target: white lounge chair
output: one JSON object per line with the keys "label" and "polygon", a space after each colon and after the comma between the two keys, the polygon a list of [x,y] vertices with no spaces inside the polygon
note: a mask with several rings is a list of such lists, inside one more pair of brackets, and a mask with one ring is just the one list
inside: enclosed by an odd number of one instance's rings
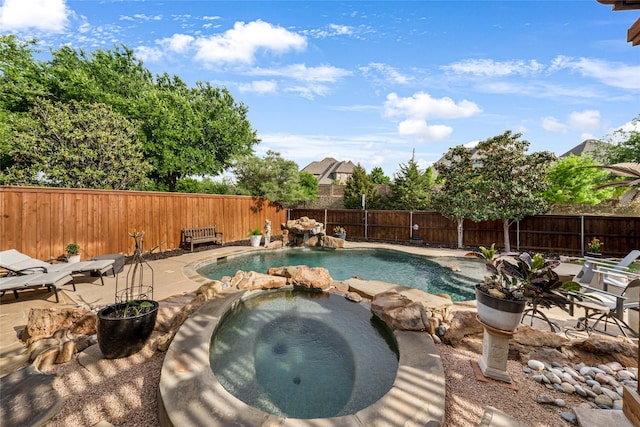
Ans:
{"label": "white lounge chair", "polygon": [[[633,336],[638,336],[638,324],[630,325],[624,320],[624,310],[638,310],[640,298],[640,278],[636,278],[629,281],[620,294],[616,294],[597,289],[586,287],[580,295],[582,300],[575,303],[585,308],[587,312],[585,316],[579,319],[577,327],[581,329],[583,328],[589,332],[597,330],[608,334],[607,327],[610,323],[615,324],[620,330],[625,337],[629,337],[627,331],[631,332]],[[596,329],[601,321],[604,325],[604,330]],[[590,314],[589,315],[589,311],[594,311]],[[594,320],[593,324],[589,323]]]}
{"label": "white lounge chair", "polygon": [[[635,249],[629,252],[623,259],[619,261],[608,259],[595,258],[587,256],[584,257],[585,261],[581,270],[574,278],[574,281],[584,285],[590,285],[593,280],[596,268],[601,268],[610,269],[614,271],[626,271],[631,264],[640,257],[640,250]],[[607,285],[611,285],[619,287],[623,287],[627,284],[620,285],[620,282],[614,278],[605,276],[603,282]]]}
{"label": "white lounge chair", "polygon": [[111,271],[115,277],[114,264],[114,260],[110,259],[87,261],[72,263],[65,263],[51,264],[28,256],[14,249],[4,251],[0,252],[0,267],[19,275],[38,273],[63,272],[70,274],[90,273],[94,272],[98,274],[102,285],[104,286],[103,274]]}
{"label": "white lounge chair", "polygon": [[37,273],[15,276],[10,276],[0,277],[0,291],[2,296],[8,291],[12,291],[16,299],[19,297],[17,291],[27,289],[46,287],[50,292],[53,288],[56,302],[60,302],[57,291],[60,286],[71,283],[74,291],[76,290],[73,278],[68,272],[53,272],[51,273]]}

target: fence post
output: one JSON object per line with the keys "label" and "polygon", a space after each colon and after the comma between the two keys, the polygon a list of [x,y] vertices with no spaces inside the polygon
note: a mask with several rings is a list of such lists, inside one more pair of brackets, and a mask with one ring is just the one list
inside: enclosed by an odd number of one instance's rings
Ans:
{"label": "fence post", "polygon": [[581,256],[584,257],[584,244],[585,240],[584,229],[584,216],[582,215],[580,216],[581,222],[581,229],[580,233],[581,243]]}
{"label": "fence post", "polygon": [[520,221],[517,221],[516,224],[516,249],[519,253],[520,249],[520,231],[519,224],[520,226]]}
{"label": "fence post", "polygon": [[327,209],[324,209],[324,222],[325,230],[327,230]]}
{"label": "fence post", "polygon": [[364,228],[365,234],[364,232],[365,241],[368,241],[368,217],[367,210],[364,210]]}

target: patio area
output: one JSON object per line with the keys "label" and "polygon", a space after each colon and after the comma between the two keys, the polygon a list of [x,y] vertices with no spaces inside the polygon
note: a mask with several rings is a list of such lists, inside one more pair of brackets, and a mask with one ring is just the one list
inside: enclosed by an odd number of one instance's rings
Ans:
{"label": "patio area", "polygon": [[[100,379],[109,378],[115,379],[123,373],[130,376],[128,388],[144,390],[145,397],[140,397],[123,406],[128,415],[106,416],[98,410],[98,415],[83,415],[93,404],[88,404],[89,400],[70,418],[52,422],[48,425],[62,425],[76,419],[80,425],[95,425],[101,421],[115,425],[158,425],[156,394],[160,369],[166,353],[159,353],[147,348],[138,355],[129,357],[125,364],[121,362],[105,363],[95,351],[96,346],[92,346],[77,358],[81,361],[73,361],[76,372],[70,372],[68,368],[57,366],[52,370],[65,377],[82,376],[82,383],[101,383]],[[33,307],[76,307],[80,305],[102,305],[112,303],[116,279],[107,275],[104,288],[97,278],[79,276],[76,281],[77,292],[72,292],[66,289],[60,293],[60,303],[56,304],[52,295],[44,291],[22,292],[17,300],[10,294],[5,295],[0,306],[0,355],[3,359],[3,374],[24,364],[24,345],[18,340],[18,332],[26,323],[29,310]],[[194,266],[208,259],[234,255],[253,249],[249,247],[226,246],[207,251],[192,253],[150,262],[155,274],[154,299],[160,301],[183,298],[193,293],[207,280],[195,273]],[[491,405],[473,406],[466,410],[457,407],[461,397],[451,388],[454,381],[448,379],[447,400],[447,422],[443,425],[458,426],[460,419],[468,419],[469,425],[478,425],[484,419],[494,420],[481,425],[495,425],[503,417],[509,420],[509,415]],[[462,256],[466,251],[407,246],[346,242],[346,247],[383,247],[426,256]],[[578,308],[573,316],[557,308],[548,312],[551,319],[566,328],[573,329],[579,316],[584,314]],[[478,356],[466,351],[455,351],[442,344],[437,344],[436,348],[442,350],[441,356],[445,366],[461,356],[469,364],[468,359]],[[519,393],[491,383],[478,385],[491,388],[478,393],[486,395],[496,393],[508,400],[519,399]],[[509,368],[524,394],[529,389],[528,380],[523,376],[521,363],[509,360]],[[564,263],[557,270],[560,275],[572,276],[580,270],[580,265]],[[474,310],[474,302],[454,304],[455,310]],[[476,381],[467,377],[463,382],[468,390],[475,389]],[[380,291],[377,285],[361,289],[359,293],[369,292],[373,295]],[[590,426],[610,425],[610,421],[598,425],[597,417],[590,416]],[[583,339],[587,335],[576,330],[571,335],[571,339]],[[145,414],[144,408],[150,405],[154,408],[152,414]],[[137,373],[151,371],[139,379]],[[123,280],[127,267],[117,280]],[[70,388],[68,400],[75,394]],[[533,325],[543,329],[542,323]],[[72,401],[82,402],[75,397]],[[91,393],[87,388],[83,393]]]}

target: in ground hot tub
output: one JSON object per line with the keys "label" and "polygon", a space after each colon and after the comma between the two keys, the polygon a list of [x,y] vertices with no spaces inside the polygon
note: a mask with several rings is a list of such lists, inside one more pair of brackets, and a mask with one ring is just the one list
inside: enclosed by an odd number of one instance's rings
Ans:
{"label": "in ground hot tub", "polygon": [[[444,421],[445,393],[444,371],[437,351],[429,333],[397,330],[390,334],[371,314],[367,304],[355,304],[338,295],[310,294],[300,300],[292,290],[252,292],[225,290],[204,305],[182,325],[165,356],[158,390],[159,420],[161,426],[259,426],[263,425],[302,426],[398,426],[410,424],[436,426]],[[245,329],[233,323],[237,313],[241,323],[254,324]],[[379,342],[373,346],[360,347],[359,340],[368,345],[374,340]],[[371,330],[378,338],[365,337]],[[313,359],[319,359],[320,365],[312,366]],[[381,358],[383,363],[369,363]],[[231,355],[239,349],[238,357]]]}
{"label": "in ground hot tub", "polygon": [[325,418],[351,414],[374,403],[390,389],[395,379],[398,363],[396,342],[386,325],[375,317],[364,307],[335,294],[288,290],[259,293],[237,304],[220,323],[211,340],[210,362],[214,374],[227,391],[249,405],[278,416],[296,418]]}

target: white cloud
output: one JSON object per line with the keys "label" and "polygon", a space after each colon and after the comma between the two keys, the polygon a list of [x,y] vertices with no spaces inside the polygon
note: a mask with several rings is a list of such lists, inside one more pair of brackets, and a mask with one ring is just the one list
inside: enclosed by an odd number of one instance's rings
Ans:
{"label": "white cloud", "polygon": [[285,67],[270,69],[257,68],[249,72],[249,74],[256,75],[287,77],[302,81],[315,82],[334,82],[344,77],[351,75],[351,72],[347,70],[331,66],[308,67],[304,64],[293,64]]}
{"label": "white cloud", "polygon": [[329,88],[325,85],[317,84],[312,83],[305,86],[300,86],[300,85],[288,87],[285,90],[286,92],[295,93],[304,98],[310,100],[315,99],[316,96],[324,96],[329,92]]}
{"label": "white cloud", "polygon": [[425,120],[408,119],[399,123],[398,128],[398,133],[403,136],[412,135],[417,137],[422,140],[441,140],[446,139],[451,135],[453,131],[451,127],[443,125],[428,125]]}
{"label": "white cloud", "polygon": [[64,31],[68,23],[68,15],[72,13],[67,7],[65,0],[5,0],[0,9],[0,31],[10,30],[17,31],[31,28],[48,32],[59,33]]}
{"label": "white cloud", "polygon": [[594,78],[607,85],[625,89],[640,89],[640,65],[632,66],[621,63],[611,62],[598,59],[580,58],[574,58],[563,56],[557,56],[552,62],[551,70],[568,69],[578,72],[583,76]]}
{"label": "white cloud", "polygon": [[524,60],[502,62],[489,59],[469,59],[441,67],[444,71],[450,71],[461,74],[470,74],[478,76],[496,76],[501,77],[511,75],[527,75],[539,73],[544,69],[544,66],[535,60],[523,61]]}
{"label": "white cloud", "polygon": [[144,62],[157,62],[164,57],[164,53],[161,49],[153,47],[141,46],[135,49],[135,54],[136,58]]}
{"label": "white cloud", "polygon": [[568,123],[571,128],[581,131],[588,131],[595,130],[601,127],[601,121],[600,112],[596,110],[588,110],[580,112],[571,112],[568,119]]}
{"label": "white cloud", "polygon": [[[360,67],[360,71],[366,76],[378,80],[383,80],[392,84],[407,84],[414,78],[402,74],[394,67],[381,63],[371,63],[366,66]],[[377,74],[381,75],[382,77],[378,79]]]}
{"label": "white cloud", "polygon": [[477,114],[482,111],[476,104],[470,101],[463,100],[458,103],[447,97],[437,99],[424,92],[417,92],[412,97],[401,98],[395,93],[388,94],[385,104],[385,115],[391,117],[403,116],[412,119],[443,118],[447,119],[469,117]]}
{"label": "white cloud", "polygon": [[349,36],[354,34],[354,28],[350,26],[334,24],[329,24],[326,29],[313,30],[308,32],[312,37],[318,38],[323,38],[339,36]]}
{"label": "white cloud", "polygon": [[272,81],[260,80],[262,81],[253,81],[247,84],[239,84],[238,87],[241,92],[250,92],[262,94],[269,93],[275,93],[278,86],[276,82]]}
{"label": "white cloud", "polygon": [[178,53],[184,53],[190,49],[195,38],[191,36],[182,34],[175,34],[172,36],[155,42],[170,51]]}
{"label": "white cloud", "polygon": [[261,20],[246,23],[242,22],[236,22],[233,28],[220,35],[199,39],[194,42],[198,48],[196,59],[206,62],[214,63],[218,62],[237,63],[253,63],[257,51],[261,49],[272,51],[280,54],[293,50],[302,50],[306,48],[307,43],[304,37],[278,26],[274,26]]}
{"label": "white cloud", "polygon": [[[577,111],[571,112],[564,123],[554,117],[546,117],[541,120],[541,126],[546,130],[551,132],[566,133],[571,130],[572,131],[581,132],[583,135],[583,139],[593,138],[592,132],[602,127],[602,122],[600,112],[596,110],[586,110],[581,112]],[[588,138],[584,136],[588,134]]]}
{"label": "white cloud", "polygon": [[388,94],[384,107],[383,116],[394,118],[399,117],[398,134],[403,135],[413,135],[422,140],[440,140],[448,138],[454,132],[450,126],[440,125],[429,125],[426,119],[450,119],[470,117],[483,111],[474,103],[466,100],[457,103],[448,97],[436,99],[423,92],[417,92],[411,97],[401,98],[395,93]]}
{"label": "white cloud", "polygon": [[546,130],[551,132],[562,133],[566,133],[568,130],[568,126],[565,124],[560,122],[557,118],[551,117],[544,117],[541,122],[542,128]]}

